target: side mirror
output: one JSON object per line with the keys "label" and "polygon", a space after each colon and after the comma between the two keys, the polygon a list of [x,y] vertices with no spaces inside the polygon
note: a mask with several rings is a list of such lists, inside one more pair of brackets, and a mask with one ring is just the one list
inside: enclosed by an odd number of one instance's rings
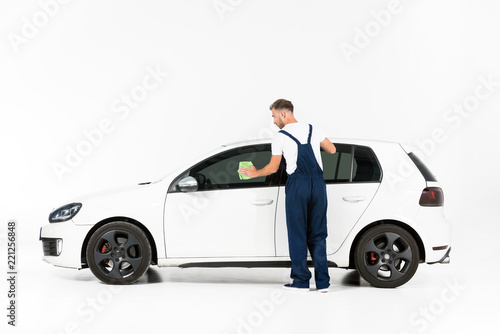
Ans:
{"label": "side mirror", "polygon": [[198,183],[196,180],[196,179],[191,176],[187,176],[179,181],[177,186],[180,191],[183,192],[190,192],[197,191],[198,189]]}

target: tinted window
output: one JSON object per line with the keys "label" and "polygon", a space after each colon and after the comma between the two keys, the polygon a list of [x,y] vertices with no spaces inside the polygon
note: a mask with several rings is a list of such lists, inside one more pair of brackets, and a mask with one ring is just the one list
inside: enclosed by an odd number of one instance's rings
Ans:
{"label": "tinted window", "polygon": [[275,184],[277,185],[277,181],[272,181],[278,177],[274,174],[266,177],[262,177],[246,180],[241,180],[237,171],[238,170],[240,161],[252,161],[253,165],[259,170],[269,163],[271,156],[271,148],[269,144],[260,145],[248,146],[230,150],[220,153],[194,166],[188,171],[180,176],[171,186],[170,191],[177,192],[176,186],[178,181],[185,176],[193,176],[198,182],[198,191],[218,189],[232,189],[239,188],[269,186]]}
{"label": "tinted window", "polygon": [[323,172],[326,183],[345,182],[361,182],[380,181],[381,175],[381,171],[376,158],[372,150],[367,147],[346,145],[344,144],[335,144],[337,151],[334,155],[322,151]]}
{"label": "tinted window", "polygon": [[335,144],[336,148],[336,154],[330,154],[324,151],[321,152],[323,165],[323,174],[326,182],[349,182],[351,175],[352,149],[351,145]]}
{"label": "tinted window", "polygon": [[381,172],[378,163],[372,150],[366,147],[356,146],[355,145],[354,152],[353,171],[352,175],[353,175],[352,181],[357,182],[380,181]]}

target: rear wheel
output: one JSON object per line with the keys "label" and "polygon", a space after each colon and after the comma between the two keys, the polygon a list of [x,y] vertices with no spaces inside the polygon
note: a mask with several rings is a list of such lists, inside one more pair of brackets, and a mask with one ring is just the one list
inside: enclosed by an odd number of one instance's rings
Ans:
{"label": "rear wheel", "polygon": [[132,224],[125,222],[113,222],[105,225],[96,230],[91,237],[87,246],[86,255],[88,264],[93,274],[102,281],[108,284],[131,284],[140,278],[147,270],[151,262],[151,246],[144,232],[138,227]]}
{"label": "rear wheel", "polygon": [[412,278],[416,271],[419,263],[419,251],[417,243],[410,233],[398,226],[392,225],[380,225],[372,228],[363,234],[356,247],[355,256],[355,264],[358,271],[362,277],[372,285],[376,287],[387,288],[393,288],[404,284]]}

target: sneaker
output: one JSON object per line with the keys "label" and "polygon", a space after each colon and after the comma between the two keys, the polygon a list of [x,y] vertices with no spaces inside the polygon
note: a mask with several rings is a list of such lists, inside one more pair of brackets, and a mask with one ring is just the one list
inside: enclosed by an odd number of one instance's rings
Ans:
{"label": "sneaker", "polygon": [[328,287],[326,288],[317,289],[315,290],[321,293],[327,293],[329,292],[329,288]]}
{"label": "sneaker", "polygon": [[309,291],[309,288],[302,288],[295,286],[292,284],[286,284],[282,287],[287,290],[302,291]]}

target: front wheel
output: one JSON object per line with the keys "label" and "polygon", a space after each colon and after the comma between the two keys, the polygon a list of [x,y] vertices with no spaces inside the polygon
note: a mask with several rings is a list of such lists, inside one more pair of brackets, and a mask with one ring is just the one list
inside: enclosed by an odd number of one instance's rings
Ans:
{"label": "front wheel", "polygon": [[404,284],[412,278],[416,271],[419,263],[419,251],[417,243],[410,233],[398,226],[392,225],[379,225],[370,229],[362,235],[356,247],[355,254],[355,264],[358,271],[362,277],[372,285],[376,287],[387,288],[394,288]]}
{"label": "front wheel", "polygon": [[138,227],[132,224],[125,222],[113,222],[102,226],[94,232],[89,241],[87,246],[86,253],[87,262],[93,274],[99,279],[105,283],[110,284],[131,284],[140,278],[147,270],[151,262],[151,246],[144,232]]}

